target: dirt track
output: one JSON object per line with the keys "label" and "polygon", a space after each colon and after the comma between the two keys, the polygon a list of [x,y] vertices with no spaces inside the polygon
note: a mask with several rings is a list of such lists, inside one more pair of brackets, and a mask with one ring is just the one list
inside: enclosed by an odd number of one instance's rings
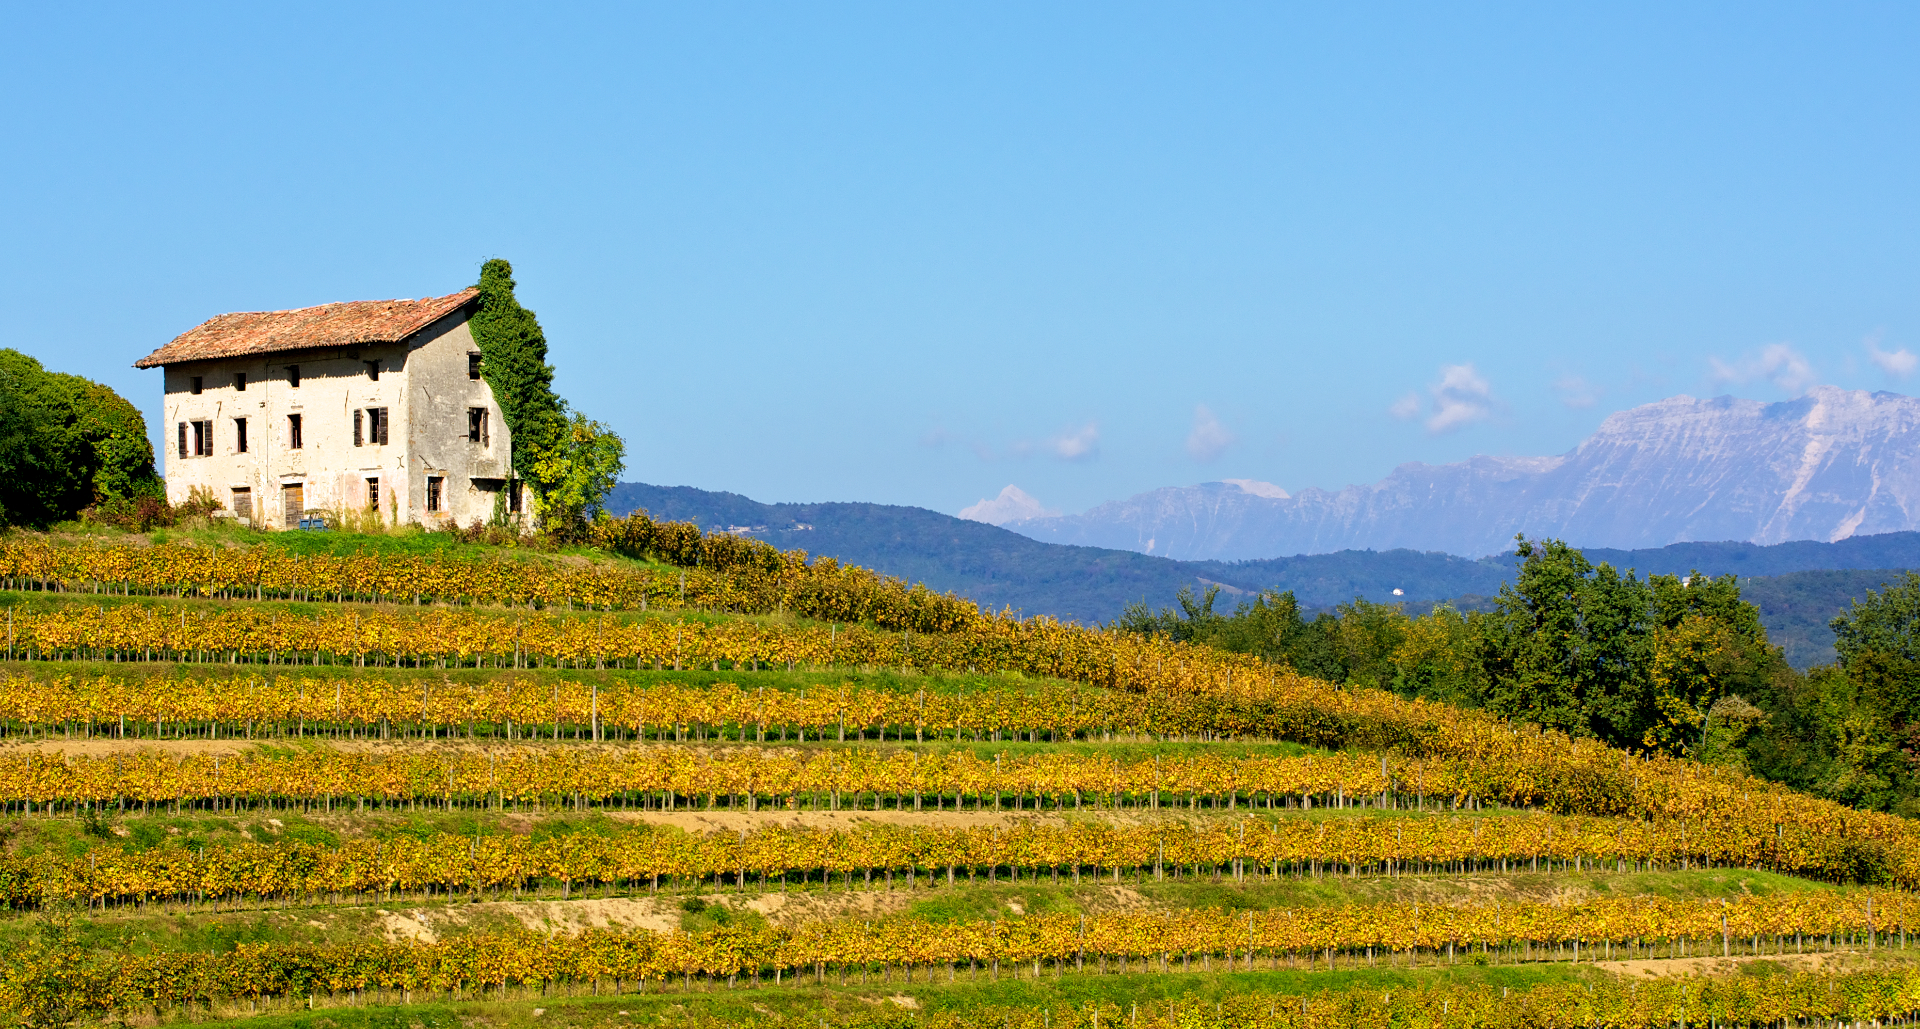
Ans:
{"label": "dirt track", "polygon": [[1702,957],[1671,959],[1655,959],[1594,962],[1593,967],[1604,971],[1631,976],[1687,976],[1731,973],[1743,965],[1759,962],[1771,962],[1800,971],[1835,970],[1846,966],[1865,963],[1865,952],[1832,952],[1824,953],[1722,957]]}

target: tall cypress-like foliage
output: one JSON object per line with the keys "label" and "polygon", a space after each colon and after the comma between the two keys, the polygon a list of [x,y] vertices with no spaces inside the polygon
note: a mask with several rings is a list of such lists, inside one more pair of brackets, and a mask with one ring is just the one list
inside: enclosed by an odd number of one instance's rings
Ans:
{"label": "tall cypress-like foliage", "polygon": [[554,368],[546,362],[547,344],[535,315],[516,301],[511,265],[503,259],[492,259],[483,264],[479,286],[480,308],[468,323],[482,354],[482,375],[500,404],[512,439],[514,473],[531,486],[540,520],[549,528],[565,531],[596,515],[623,467],[624,442],[604,425],[572,411],[552,390]]}
{"label": "tall cypress-like foliage", "polygon": [[547,361],[547,343],[534,312],[520,305],[515,296],[511,264],[502,258],[485,261],[479,281],[480,307],[468,323],[482,354],[482,375],[501,407],[512,439],[514,472],[528,478],[533,460],[531,442],[551,434],[549,424],[564,418],[564,404],[552,391],[554,369]]}

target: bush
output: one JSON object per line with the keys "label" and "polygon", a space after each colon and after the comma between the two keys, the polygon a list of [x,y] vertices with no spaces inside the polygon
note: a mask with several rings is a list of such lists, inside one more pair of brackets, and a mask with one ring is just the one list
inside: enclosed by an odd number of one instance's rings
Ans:
{"label": "bush", "polygon": [[114,497],[103,500],[80,512],[81,519],[92,524],[110,526],[133,532],[145,532],[155,528],[174,527],[187,518],[205,518],[224,508],[217,497],[205,487],[194,487],[187,500],[175,506],[162,495],[145,494],[135,497]]}

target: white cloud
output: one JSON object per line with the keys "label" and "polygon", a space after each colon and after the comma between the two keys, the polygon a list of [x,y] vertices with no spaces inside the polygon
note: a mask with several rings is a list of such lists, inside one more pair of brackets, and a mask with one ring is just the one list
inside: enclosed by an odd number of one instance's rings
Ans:
{"label": "white cloud", "polygon": [[1816,382],[1818,377],[1805,357],[1785,343],[1774,343],[1762,348],[1757,356],[1743,359],[1734,365],[1715,357],[1709,357],[1712,380],[1717,384],[1750,382],[1759,379],[1766,379],[1782,390],[1798,395]]}
{"label": "white cloud", "polygon": [[1444,433],[1487,418],[1492,414],[1493,400],[1489,383],[1469,364],[1442,366],[1440,381],[1432,385],[1429,390],[1433,398],[1433,410],[1426,422],[1427,431],[1434,434]]}
{"label": "white cloud", "polygon": [[993,499],[983,499],[959,511],[959,518],[997,525],[1002,525],[1025,519],[1059,515],[1059,510],[1045,508],[1038,500],[1010,483]]}
{"label": "white cloud", "polygon": [[1920,358],[1904,347],[1890,352],[1879,348],[1879,337],[1877,333],[1866,341],[1865,345],[1870,359],[1887,374],[1897,379],[1903,379],[1911,375],[1920,363]]}
{"label": "white cloud", "polygon": [[1567,407],[1577,409],[1590,408],[1596,404],[1604,391],[1603,388],[1578,375],[1568,374],[1555,381],[1552,388],[1560,394],[1561,403]]}
{"label": "white cloud", "polygon": [[1081,461],[1093,459],[1098,453],[1099,432],[1096,423],[1090,422],[1078,430],[1068,430],[1048,441],[1047,446],[1058,458],[1070,461]]}
{"label": "white cloud", "polygon": [[1186,441],[1186,450],[1195,460],[1204,463],[1214,461],[1236,440],[1236,436],[1203,404],[1196,407],[1192,427]]}
{"label": "white cloud", "polygon": [[1424,407],[1429,411],[1424,424],[1430,434],[1441,434],[1490,417],[1497,405],[1487,380],[1470,364],[1441,366],[1439,380],[1429,385],[1430,406],[1417,392],[1409,392],[1398,399],[1388,409],[1388,415],[1400,420],[1411,420],[1421,416]]}

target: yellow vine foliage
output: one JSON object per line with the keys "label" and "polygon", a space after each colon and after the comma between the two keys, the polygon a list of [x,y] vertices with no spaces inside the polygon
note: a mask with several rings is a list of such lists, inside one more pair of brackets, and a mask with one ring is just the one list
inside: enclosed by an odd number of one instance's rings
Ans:
{"label": "yellow vine foliage", "polygon": [[[457,936],[439,941],[312,946],[244,945],[231,954],[100,955],[81,968],[60,968],[60,986],[85,1009],[108,1012],[218,998],[290,996],[372,989],[414,992],[572,982],[646,982],[696,975],[765,977],[778,968],[784,981],[806,981],[798,973],[857,967],[1081,962],[1106,957],[1148,961],[1148,969],[1186,968],[1188,958],[1203,955],[1244,969],[1333,952],[1396,952],[1581,942],[1588,949],[1614,941],[1683,939],[1710,948],[1761,937],[1772,943],[1797,934],[1888,934],[1909,923],[1917,908],[1910,894],[1858,894],[1845,897],[1797,895],[1740,898],[1729,902],[1610,898],[1578,905],[1494,905],[1466,907],[1402,904],[1249,912],[1202,911],[1040,916],[984,922],[931,922],[915,918],[819,921],[790,929],[725,927],[703,933],[592,930],[569,936],[522,932]],[[1828,993],[1817,1001],[1785,987],[1800,980],[1782,977],[1758,983],[1781,994],[1768,1009],[1749,998],[1751,1012],[1820,1014],[1847,1010],[1910,1011],[1920,996],[1920,972],[1905,970],[1819,978]],[[0,984],[0,1000],[19,1010],[22,989],[43,972],[26,961],[12,963]],[[1697,980],[1688,995],[1697,1006],[1704,992]]]}
{"label": "yellow vine foliage", "polygon": [[54,542],[17,534],[0,538],[0,577],[8,587],[112,594],[264,600],[441,602],[450,604],[627,611],[702,609],[745,613],[792,612],[803,616],[931,633],[963,630],[990,619],[973,602],[824,558],[809,562],[802,551],[784,553],[722,533],[703,538],[681,559],[701,565],[675,569],[493,559],[473,560],[450,554],[429,556],[376,554],[300,556],[268,547],[199,547],[176,544],[141,546]]}
{"label": "yellow vine foliage", "polygon": [[1066,826],[1024,820],[1002,828],[866,824],[842,830],[770,825],[748,832],[689,833],[653,826],[539,838],[506,835],[352,838],[332,847],[293,841],[131,851],[105,845],[73,857],[50,853],[0,855],[0,899],[17,908],[70,900],[100,905],[152,900],[295,899],[435,890],[456,893],[538,890],[545,885],[629,891],[666,885],[728,887],[799,871],[822,881],[897,874],[911,885],[1004,868],[1015,875],[1091,878],[1236,870],[1249,877],[1309,874],[1404,874],[1446,869],[1558,866],[1586,869],[1713,864],[1820,873],[1830,848],[1819,836],[1801,831],[1742,853],[1717,822],[1691,823],[1516,814],[1463,819],[1448,816],[1210,821],[1203,825],[1086,822]]}
{"label": "yellow vine foliage", "polygon": [[[1472,797],[1476,787],[1497,786],[1504,770],[1484,762],[1386,757],[1351,752],[1321,756],[1232,758],[1210,753],[1120,761],[1108,756],[1059,753],[985,759],[963,750],[943,753],[861,749],[797,751],[740,747],[697,750],[680,747],[577,748],[510,747],[491,750],[402,748],[348,751],[317,749],[290,756],[167,754],[149,750],[94,757],[20,752],[0,758],[0,803],[9,809],[75,805],[208,803],[219,806],[433,803],[444,807],[519,804],[713,804],[722,796],[745,810],[771,803],[839,807],[966,804],[1082,805],[1130,802],[1155,807],[1204,802],[1217,809],[1306,798]],[[1704,810],[1653,785],[1637,795],[1633,816],[1676,822],[1688,848],[1721,863],[1791,867],[1834,878],[1920,885],[1920,841],[1903,820],[1872,817],[1784,790],[1750,792]],[[1616,852],[1630,855],[1623,828]]]}

